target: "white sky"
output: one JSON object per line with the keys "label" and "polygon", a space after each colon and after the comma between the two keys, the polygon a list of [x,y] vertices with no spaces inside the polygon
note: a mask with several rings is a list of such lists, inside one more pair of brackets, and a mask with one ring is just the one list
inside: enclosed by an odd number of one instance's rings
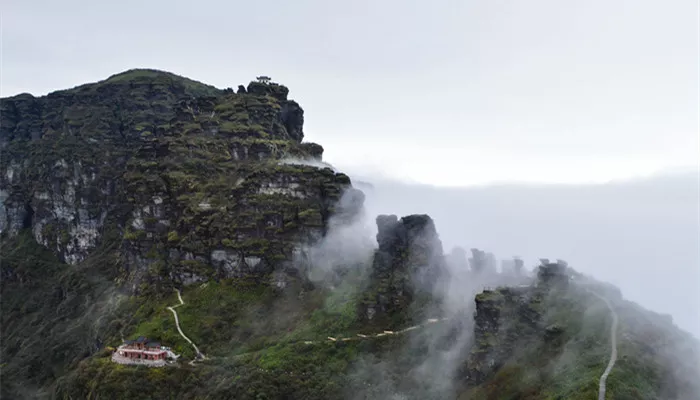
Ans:
{"label": "white sky", "polygon": [[587,1],[535,0],[336,1],[320,0],[276,1],[124,1],[114,2],[80,1],[4,0],[0,9],[2,22],[0,95],[7,96],[26,91],[37,95],[101,79],[129,68],[144,67],[163,69],[221,87],[234,87],[263,73],[290,87],[291,95],[306,111],[305,135],[326,148],[325,159],[339,167],[436,185],[455,186],[498,181],[565,183],[597,182],[647,175],[662,170],[686,167],[697,168],[700,158],[698,80],[698,2],[694,0],[591,0]]}

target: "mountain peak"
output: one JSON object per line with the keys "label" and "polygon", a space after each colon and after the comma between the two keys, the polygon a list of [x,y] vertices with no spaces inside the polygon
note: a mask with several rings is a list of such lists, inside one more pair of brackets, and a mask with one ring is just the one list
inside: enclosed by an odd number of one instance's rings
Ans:
{"label": "mountain peak", "polygon": [[213,86],[181,76],[171,72],[161,70],[144,68],[135,68],[114,74],[100,81],[84,84],[71,89],[61,90],[50,93],[49,96],[78,93],[81,94],[90,93],[96,91],[100,92],[107,91],[111,89],[119,89],[128,90],[145,85],[149,87],[160,87],[164,90],[168,90],[176,92],[185,92],[189,95],[194,96],[215,96],[221,93],[221,90]]}
{"label": "mountain peak", "polygon": [[[304,110],[288,97],[288,89],[262,75],[245,87],[222,90],[169,72],[152,69],[130,69],[100,81],[38,97],[24,94],[0,101],[0,253],[2,398],[37,398],[48,392],[59,398],[287,398],[324,399],[349,397],[369,399],[542,398],[591,399],[609,355],[610,316],[619,314],[620,358],[608,380],[608,393],[618,399],[688,398],[696,383],[677,371],[695,371],[677,355],[697,354],[697,344],[678,334],[670,321],[625,304],[619,291],[600,285],[585,285],[563,262],[544,260],[537,276],[529,276],[517,260],[499,272],[494,254],[474,247],[469,261],[463,248],[445,257],[437,226],[429,214],[383,215],[376,218],[376,241],[368,244],[363,193],[352,187],[350,178],[321,162],[323,147],[303,141]],[[148,337],[166,346],[172,367],[156,370],[118,364],[110,356],[127,338]]]}

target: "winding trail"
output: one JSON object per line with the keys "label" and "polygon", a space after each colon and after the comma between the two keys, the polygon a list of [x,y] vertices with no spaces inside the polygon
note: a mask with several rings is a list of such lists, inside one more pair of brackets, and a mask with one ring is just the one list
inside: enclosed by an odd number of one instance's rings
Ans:
{"label": "winding trail", "polygon": [[[307,345],[310,345],[326,343],[340,343],[367,340],[395,335],[400,335],[426,326],[449,320],[449,318],[445,317],[443,318],[431,318],[422,323],[396,331],[385,330],[381,332],[364,334],[358,333],[351,337],[335,337],[329,336],[324,340],[296,340],[288,342],[284,342],[285,345],[290,345],[298,343],[303,343]],[[207,357],[207,360],[216,359],[237,359],[252,354],[258,353],[262,350],[256,350],[231,356],[217,357]]]}
{"label": "winding trail", "polygon": [[[427,325],[432,324],[439,322],[448,320],[448,318],[443,318],[439,319],[435,318],[427,319],[424,323],[408,327],[404,329],[397,331],[393,331],[385,330],[381,332],[373,334],[363,334],[357,333],[355,337],[347,337],[339,338],[328,336],[326,340],[333,342],[339,341],[344,342],[351,341],[364,340],[374,338],[382,337],[390,335],[399,335],[422,327]],[[313,344],[322,342],[326,342],[323,340],[318,341],[303,341],[303,343],[308,344]]]}
{"label": "winding trail", "polygon": [[599,383],[599,391],[598,400],[605,400],[606,390],[606,382],[608,377],[614,366],[617,359],[617,332],[619,321],[618,316],[608,299],[592,291],[588,290],[591,293],[605,302],[611,313],[613,320],[610,334],[611,342],[611,355],[607,366],[600,378]]}
{"label": "winding trail", "polygon": [[[324,340],[309,340],[297,341],[308,345],[326,342],[343,342],[365,340],[392,335],[400,335],[420,328],[429,325],[448,320],[450,318],[430,318],[423,323],[405,328],[398,331],[385,330],[382,332],[371,334],[364,334],[358,333],[353,337],[333,337],[329,336]],[[181,292],[175,288],[180,304],[167,307],[173,314],[178,332],[187,342],[191,344],[195,351],[197,357],[188,363],[194,366],[196,361],[206,360],[209,359],[198,348],[194,342],[185,335],[181,328],[178,315],[175,309],[185,304],[181,296]],[[233,356],[237,358],[244,354]],[[215,360],[220,357],[214,357]]]}
{"label": "winding trail", "polygon": [[[166,307],[173,313],[175,320],[177,329],[179,333],[186,341],[192,345],[196,353],[198,359],[206,359],[203,353],[201,353],[196,344],[189,339],[183,332],[180,326],[177,312],[174,309],[178,307],[185,304],[181,296],[181,293],[177,288],[176,291],[180,304],[173,306]],[[193,365],[195,360],[191,360],[190,364]]]}

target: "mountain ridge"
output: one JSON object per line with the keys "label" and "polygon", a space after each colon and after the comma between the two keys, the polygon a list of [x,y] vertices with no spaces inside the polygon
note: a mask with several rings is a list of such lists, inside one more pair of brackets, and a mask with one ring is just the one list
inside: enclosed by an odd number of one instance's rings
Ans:
{"label": "mountain ridge", "polygon": [[[321,398],[533,398],[587,398],[606,362],[600,326],[595,307],[570,278],[577,274],[563,264],[544,262],[529,273],[516,259],[498,273],[495,255],[477,249],[444,255],[436,225],[429,215],[380,215],[373,221],[364,208],[365,196],[346,175],[321,165],[323,147],[303,141],[304,112],[283,85],[255,81],[236,90],[216,88],[159,70],[134,69],[88,84],[38,97],[18,95],[0,101],[0,204],[2,292],[2,395],[17,398]],[[680,398],[696,389],[696,382],[683,379],[688,370],[674,370],[666,354],[679,354],[678,345],[662,340],[672,335],[694,352],[699,346],[664,323],[641,339],[628,330],[606,390],[616,398]],[[183,359],[161,370],[113,364],[109,355],[124,338],[147,336],[172,346]],[[622,315],[621,326],[652,314],[626,306],[631,319]],[[376,243],[362,241],[368,220],[377,225]],[[596,284],[619,304],[624,304],[619,290]],[[661,353],[644,356],[646,343],[654,343]],[[198,359],[184,332],[207,357]],[[531,358],[517,349],[542,349]],[[371,332],[377,333],[371,340],[349,340]],[[413,330],[427,320],[445,321]],[[638,369],[646,362],[655,364],[653,370]],[[589,361],[581,368],[575,361],[579,356]]]}

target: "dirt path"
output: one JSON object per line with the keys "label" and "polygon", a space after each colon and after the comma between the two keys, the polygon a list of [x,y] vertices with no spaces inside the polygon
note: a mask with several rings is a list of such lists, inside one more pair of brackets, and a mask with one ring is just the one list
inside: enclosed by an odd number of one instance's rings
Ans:
{"label": "dirt path", "polygon": [[[176,291],[180,304],[170,307],[170,306],[166,308],[173,313],[175,320],[177,329],[179,333],[187,342],[191,344],[195,351],[198,359],[207,359],[200,351],[194,342],[191,341],[183,332],[180,326],[179,321],[178,315],[175,309],[180,306],[185,304],[181,296],[180,291],[176,289]],[[195,360],[191,360],[190,364],[194,365]]]}
{"label": "dirt path", "polygon": [[[329,336],[324,340],[301,340],[289,342],[285,342],[286,346],[297,343],[303,343],[307,345],[326,343],[339,343],[355,341],[366,340],[394,335],[400,335],[429,325],[448,320],[450,318],[431,318],[420,324],[412,326],[396,331],[385,330],[381,332],[362,334],[359,333],[352,337],[335,337]],[[226,359],[236,359],[260,352],[263,350],[256,350],[249,352],[243,353],[232,356],[216,357],[207,357],[207,360]]]}
{"label": "dirt path", "polygon": [[[329,336],[327,337],[326,341],[333,341],[331,342],[342,341],[340,342],[363,340],[391,335],[399,335],[422,327],[431,324],[447,320],[449,318],[436,319],[438,318],[432,318],[427,320],[424,323],[408,327],[404,329],[397,331],[383,330],[385,331],[373,334],[361,334],[357,333],[355,337],[337,338]],[[312,344],[321,342],[325,342],[323,341],[304,341],[305,344]]]}
{"label": "dirt path", "polygon": [[599,391],[598,400],[605,400],[606,390],[606,382],[608,377],[614,366],[617,359],[617,333],[619,321],[618,316],[608,299],[594,292],[588,291],[605,302],[611,313],[613,320],[610,334],[611,346],[611,355],[607,366],[600,378],[599,383]]}

